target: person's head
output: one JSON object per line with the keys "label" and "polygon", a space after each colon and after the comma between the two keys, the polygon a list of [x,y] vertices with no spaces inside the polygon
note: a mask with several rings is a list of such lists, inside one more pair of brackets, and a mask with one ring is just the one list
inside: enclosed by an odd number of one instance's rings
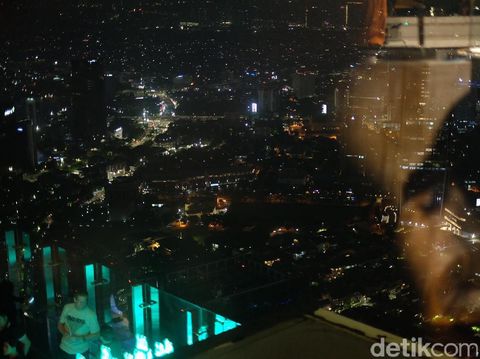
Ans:
{"label": "person's head", "polygon": [[86,308],[87,308],[88,300],[88,295],[86,292],[82,291],[77,291],[74,296],[74,304],[76,309],[78,310],[82,310]]}
{"label": "person's head", "polygon": [[102,343],[102,344],[107,346],[111,344],[113,342],[114,338],[114,332],[112,328],[108,325],[103,325],[100,332],[100,339]]}

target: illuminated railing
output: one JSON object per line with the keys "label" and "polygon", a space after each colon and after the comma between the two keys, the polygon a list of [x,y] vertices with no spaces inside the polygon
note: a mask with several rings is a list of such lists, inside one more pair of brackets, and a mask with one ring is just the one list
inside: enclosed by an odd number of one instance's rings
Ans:
{"label": "illuminated railing", "polygon": [[[134,334],[141,337],[148,337],[152,342],[159,343],[154,346],[158,352],[169,351],[169,343],[174,343],[176,347],[182,347],[189,346],[238,327],[239,323],[175,296],[151,286],[145,284],[132,287],[132,299],[131,297]],[[169,337],[169,342],[164,343],[159,339]]]}
{"label": "illuminated railing", "polygon": [[101,321],[106,323],[111,320],[110,300],[111,286],[111,275],[109,267],[99,264],[89,264],[84,266],[85,282],[88,295],[88,300],[90,307],[94,309]]}
{"label": "illuminated railing", "polygon": [[25,270],[25,265],[31,261],[32,256],[30,240],[28,233],[22,232],[18,232],[14,230],[5,231],[5,243],[7,252],[8,274],[9,279],[19,291],[24,288]]}
{"label": "illuminated railing", "polygon": [[50,309],[56,306],[55,298],[60,296],[62,297],[66,297],[68,293],[68,274],[67,257],[65,249],[57,246],[47,246],[42,249],[43,265],[43,270],[45,285],[47,304]]}

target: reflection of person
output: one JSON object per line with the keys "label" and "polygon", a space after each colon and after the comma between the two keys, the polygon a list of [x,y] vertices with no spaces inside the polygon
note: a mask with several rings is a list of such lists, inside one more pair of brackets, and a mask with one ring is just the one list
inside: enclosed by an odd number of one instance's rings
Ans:
{"label": "reflection of person", "polygon": [[387,13],[388,13],[387,6],[387,0],[369,0],[367,3],[366,21],[367,27],[366,31],[367,41],[368,45],[377,46],[382,46],[385,41],[385,33]]}
{"label": "reflection of person", "polygon": [[[424,318],[433,325],[471,325],[480,321],[480,288],[479,281],[480,265],[476,257],[477,248],[470,238],[466,238],[469,218],[479,217],[467,210],[472,207],[471,195],[479,192],[478,183],[480,165],[478,160],[480,128],[478,124],[478,61],[472,53],[465,57],[460,56],[466,51],[446,53],[435,49],[397,49],[388,50],[388,55],[369,60],[364,69],[355,69],[349,94],[349,115],[344,118],[355,120],[357,132],[347,140],[359,153],[365,153],[373,176],[401,204],[401,219],[416,226],[406,227],[399,237],[404,239],[404,253],[418,286],[425,307]],[[396,10],[413,6],[418,10],[417,15],[426,15],[419,10],[432,7],[435,15],[469,14],[469,1],[449,0],[402,1],[396,0]],[[367,0],[372,7],[381,0]],[[376,23],[367,17],[367,24],[373,27]],[[448,225],[442,226],[448,209]],[[442,34],[429,34],[440,39]],[[476,242],[475,234],[470,233]],[[384,14],[378,11],[373,14]]]}
{"label": "reflection of person", "polygon": [[112,356],[115,357],[120,358],[124,351],[120,342],[111,326],[107,325],[103,325],[101,329],[99,339],[92,342],[92,344],[90,347],[90,359],[97,358],[101,358],[100,350],[101,352],[101,346],[104,346],[110,348]]}
{"label": "reflection of person", "polygon": [[29,352],[31,343],[24,330],[21,329],[18,325],[14,325],[10,319],[9,316],[8,310],[0,309],[0,344],[2,345],[0,358],[21,358],[26,357]]}
{"label": "reflection of person", "polygon": [[[350,94],[353,99],[375,98],[366,106],[358,101],[351,105],[353,118],[362,122],[356,133],[348,138],[349,144],[360,153],[366,153],[370,173],[401,205],[400,221],[420,224],[418,228],[408,228],[398,235],[404,242],[404,251],[425,305],[424,318],[435,325],[476,323],[480,318],[480,293],[474,273],[480,273],[480,269],[476,269],[472,250],[468,241],[440,228],[445,209],[453,211],[458,218],[465,218],[464,208],[468,207],[464,188],[468,180],[476,180],[477,175],[469,176],[478,173],[478,130],[470,132],[464,123],[474,123],[476,102],[467,85],[472,77],[472,64],[468,59],[424,58],[420,52],[417,59],[399,60],[394,58],[382,59],[364,69],[357,69],[354,78],[363,78],[353,84]],[[462,225],[465,221],[456,219]]]}
{"label": "reflection of person", "polygon": [[122,346],[122,350],[127,352],[132,351],[135,346],[135,337],[130,329],[130,324],[125,313],[121,310],[119,308],[116,302],[115,296],[111,294],[110,299],[110,306],[112,313],[112,321],[108,324],[112,329],[114,333],[115,338],[120,342]]}
{"label": "reflection of person", "polygon": [[[438,177],[424,180],[421,187],[417,186],[421,175],[413,172],[405,186],[406,204],[411,210],[411,220],[427,225],[430,229],[421,231],[412,231],[406,236],[405,247],[407,256],[416,275],[416,279],[426,302],[426,315],[435,325],[453,325],[476,324],[480,319],[480,289],[477,278],[480,268],[476,258],[476,247],[461,233],[465,227],[471,230],[479,224],[465,217],[469,217],[465,209],[471,206],[472,196],[479,190],[474,186],[468,191],[465,185],[480,172],[480,165],[477,158],[480,148],[479,142],[480,128],[462,129],[461,134],[455,134],[451,140],[452,146],[446,148],[437,144],[434,149],[445,156],[449,167],[442,182]],[[455,126],[455,114],[462,110],[464,116],[472,121],[476,119],[475,104],[467,97],[457,105],[444,124],[444,131],[448,131],[451,135]],[[458,233],[438,229],[438,213],[442,206],[448,215],[460,224]],[[443,202],[438,204],[435,200],[438,190],[443,187]],[[407,194],[412,186],[418,187],[412,196]]]}
{"label": "reflection of person", "polygon": [[62,335],[60,350],[62,358],[75,358],[76,354],[81,354],[88,359],[89,342],[99,337],[100,330],[96,314],[87,305],[87,301],[88,295],[83,292],[77,292],[74,297],[74,303],[65,305],[58,324],[58,328]]}

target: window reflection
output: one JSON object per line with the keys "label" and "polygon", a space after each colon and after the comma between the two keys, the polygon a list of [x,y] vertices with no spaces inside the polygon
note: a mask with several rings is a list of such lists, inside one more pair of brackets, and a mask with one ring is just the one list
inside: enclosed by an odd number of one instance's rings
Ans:
{"label": "window reflection", "polygon": [[478,277],[480,272],[477,256],[480,227],[478,222],[479,188],[476,178],[480,172],[478,140],[479,100],[478,92],[479,72],[478,42],[480,38],[480,23],[475,16],[479,9],[476,1],[384,1],[372,0],[367,3],[365,36],[370,49],[365,51],[362,65],[352,68],[349,81],[343,89],[343,117],[346,122],[348,152],[365,156],[369,173],[388,193],[392,202],[397,203],[400,216],[397,238],[402,252],[406,257],[424,300],[426,322],[438,326],[473,325],[480,317]]}

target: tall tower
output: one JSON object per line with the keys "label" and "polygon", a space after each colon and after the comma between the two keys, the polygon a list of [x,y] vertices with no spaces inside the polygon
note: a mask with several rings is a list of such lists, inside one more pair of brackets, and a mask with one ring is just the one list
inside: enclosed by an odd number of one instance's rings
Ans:
{"label": "tall tower", "polygon": [[307,28],[308,28],[309,24],[309,11],[308,4],[305,8],[304,23],[304,27]]}
{"label": "tall tower", "polygon": [[36,161],[35,134],[32,121],[28,119],[22,119],[13,104],[7,104],[0,107],[0,150],[3,155],[0,158],[0,166],[12,170],[33,170],[36,165]]}
{"label": "tall tower", "polygon": [[34,128],[36,128],[37,124],[37,115],[36,102],[34,98],[29,97],[26,101],[26,118],[31,121]]}
{"label": "tall tower", "polygon": [[276,86],[272,84],[263,84],[258,90],[258,110],[261,114],[272,113],[277,110],[278,100],[278,94]]}
{"label": "tall tower", "polygon": [[344,25],[351,27],[357,27],[361,25],[364,20],[360,14],[364,14],[361,10],[364,6],[364,1],[347,1],[344,6]]}
{"label": "tall tower", "polygon": [[71,114],[72,134],[73,140],[77,147],[86,148],[98,144],[105,134],[106,128],[105,86],[104,81],[103,67],[101,63],[95,60],[77,60],[72,62],[72,74],[71,79],[72,99]]}
{"label": "tall tower", "polygon": [[306,98],[315,95],[315,86],[316,74],[312,72],[308,71],[304,69],[302,69],[295,72],[292,76],[292,86],[297,97],[300,99]]}

